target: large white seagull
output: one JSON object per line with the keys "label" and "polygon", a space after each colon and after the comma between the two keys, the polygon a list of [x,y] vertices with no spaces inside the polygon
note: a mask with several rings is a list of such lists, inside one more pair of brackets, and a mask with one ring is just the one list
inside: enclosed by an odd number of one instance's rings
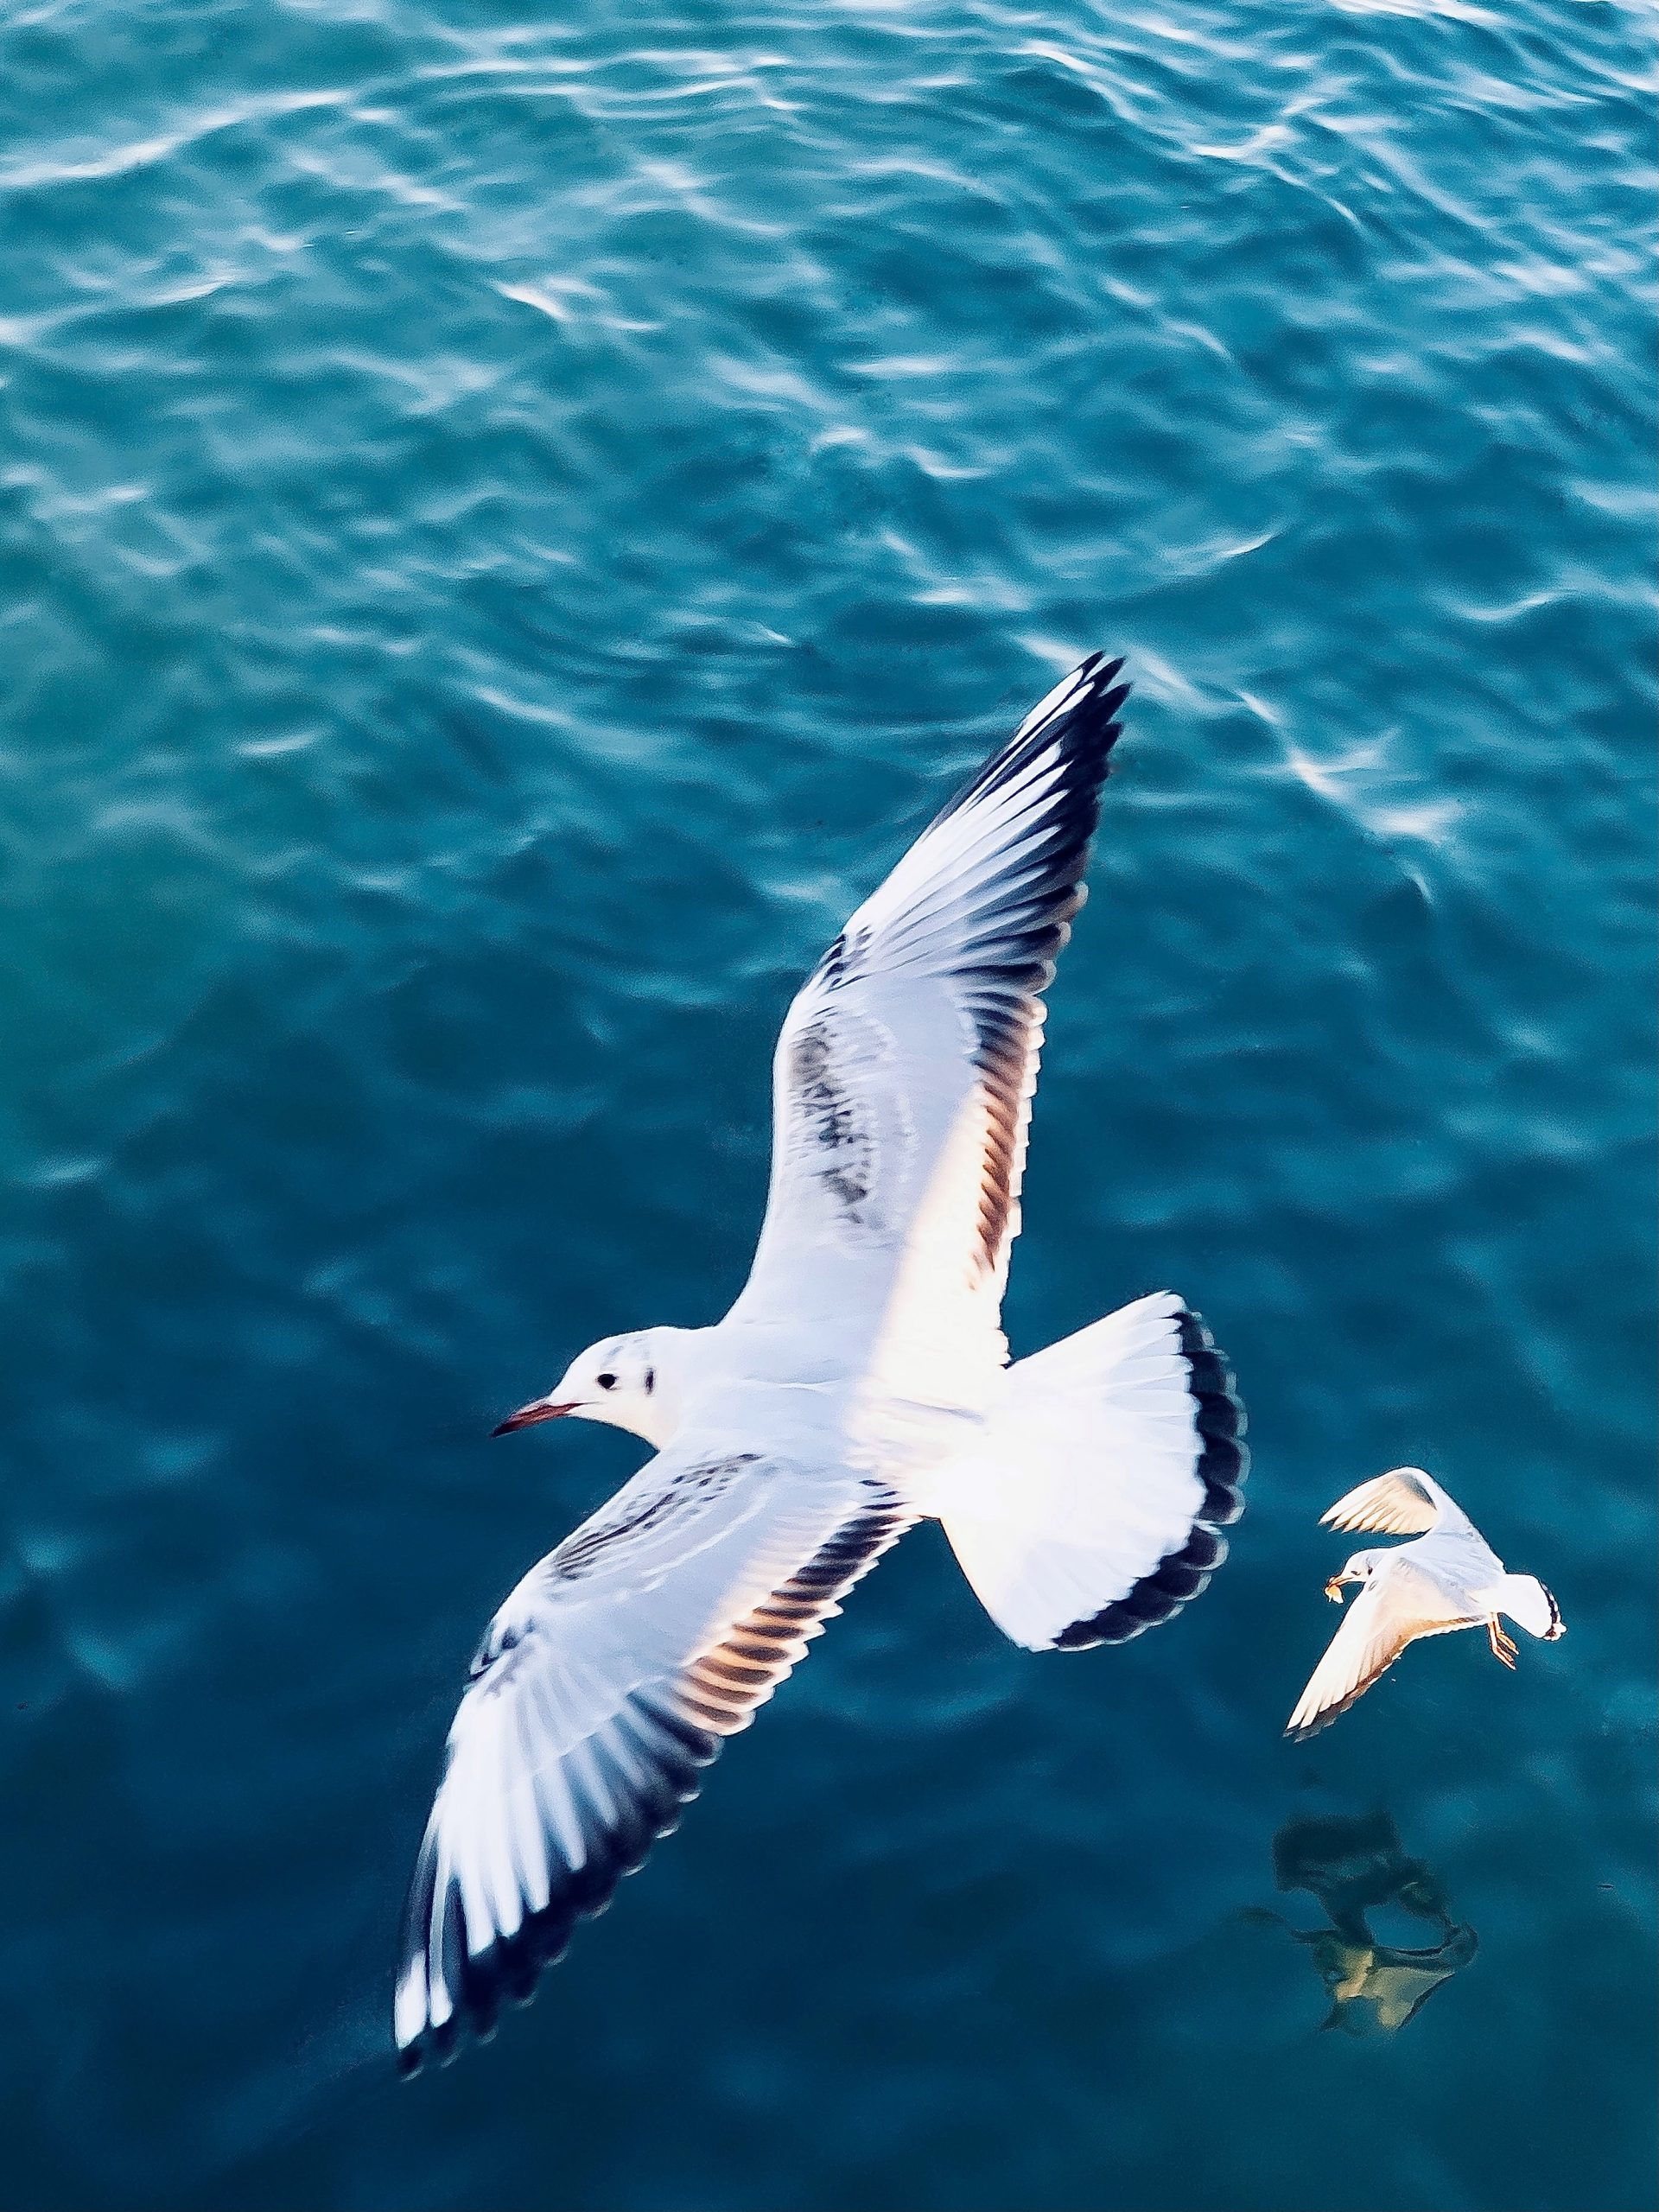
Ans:
{"label": "large white seagull", "polygon": [[1238,1516],[1246,1460],[1231,1379],[1198,1318],[1173,1294],[1145,1297],[1031,1357],[1010,1364],[1000,1320],[1039,1063],[1045,993],[1075,912],[1127,686],[1096,653],[1058,684],[936,819],[836,939],[790,1007],[774,1057],[774,1147],[767,1211],[747,1286],[716,1327],[652,1329],[598,1344],[503,1429],[571,1414],[633,1431],[657,1456],[518,1584],[487,1627],[457,1713],[405,1909],[393,2024],[406,2063],[492,2024],[503,1996],[527,1996],[537,1973],[677,1819],[723,1738],[746,1726],[853,1586],[918,1518],[938,1518],[975,1592],[1011,1639],[1036,1650],[1118,1643],[1167,1618],[1202,1590],[1226,1549],[1219,1530]]}

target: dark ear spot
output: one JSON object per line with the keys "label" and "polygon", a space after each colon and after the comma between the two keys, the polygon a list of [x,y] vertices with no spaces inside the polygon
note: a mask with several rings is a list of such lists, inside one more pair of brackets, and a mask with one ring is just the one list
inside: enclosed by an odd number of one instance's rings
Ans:
{"label": "dark ear spot", "polygon": [[645,1371],[644,1380],[644,1389],[648,1395],[654,1390],[654,1368],[648,1367]]}

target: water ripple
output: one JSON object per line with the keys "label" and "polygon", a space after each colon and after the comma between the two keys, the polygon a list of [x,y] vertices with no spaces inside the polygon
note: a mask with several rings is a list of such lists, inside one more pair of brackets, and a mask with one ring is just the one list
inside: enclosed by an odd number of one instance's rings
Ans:
{"label": "water ripple", "polygon": [[[1648,2201],[1654,2037],[1628,1958],[1652,1937],[1651,1055],[1651,51],[1636,9],[1362,0],[1269,16],[1220,0],[1090,13],[1012,4],[612,6],[542,24],[372,4],[247,11],[42,0],[0,25],[0,854],[14,917],[0,953],[10,1446],[0,1548],[13,1921],[0,1952],[30,2012],[0,2107],[20,2203],[442,2205],[516,2201],[554,2173],[569,2205],[1330,2206],[1344,2188],[1440,2212]],[[602,1433],[506,1462],[484,1432],[600,1326],[715,1316],[741,1280],[765,1183],[767,1055],[791,983],[944,788],[1084,650],[1127,651],[1137,682],[1085,914],[1057,989],[1008,1325],[1022,1351],[1167,1281],[1203,1306],[1245,1379],[1256,1497],[1216,1587],[1177,1627],[1112,1655],[1043,1663],[1001,1644],[928,1530],[886,1564],[649,1872],[481,2061],[405,2096],[382,2063],[389,1932],[461,1667],[488,1605],[634,1462]],[[1312,1756],[1276,1744],[1323,1621],[1319,1510],[1361,1472],[1426,1459],[1560,1592],[1573,1632],[1510,1685],[1448,1648],[1399,1668]],[[1386,2046],[1314,2036],[1300,1977],[1243,1916],[1272,1898],[1271,1838],[1313,1790],[1392,1806],[1480,1931],[1478,1962]]]}

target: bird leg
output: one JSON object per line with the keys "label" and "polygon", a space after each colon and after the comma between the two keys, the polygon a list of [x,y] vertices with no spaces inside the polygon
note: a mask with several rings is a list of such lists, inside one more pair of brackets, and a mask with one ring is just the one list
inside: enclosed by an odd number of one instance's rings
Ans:
{"label": "bird leg", "polygon": [[1515,1668],[1517,1646],[1501,1627],[1496,1615],[1488,1618],[1489,1641],[1493,1656],[1512,1671]]}

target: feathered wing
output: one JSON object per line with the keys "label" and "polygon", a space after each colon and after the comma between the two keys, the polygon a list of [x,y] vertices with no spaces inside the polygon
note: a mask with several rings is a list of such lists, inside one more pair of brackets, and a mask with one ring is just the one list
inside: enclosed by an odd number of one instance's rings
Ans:
{"label": "feathered wing", "polygon": [[1243,1412],[1227,1369],[1199,1319],[1171,1293],[1142,1299],[1014,1366],[975,1448],[944,1468],[938,1481],[936,1508],[966,1577],[996,1623],[1014,1641],[1033,1649],[1077,1649],[1126,1641],[1168,1618],[1204,1588],[1228,1548],[1221,1530],[1240,1517],[1247,1465]]}
{"label": "feathered wing", "polygon": [[957,1402],[963,1373],[992,1374],[1006,1354],[999,1321],[1009,1245],[1019,1227],[1018,1201],[1043,1025],[1042,996],[1083,895],[1081,881],[1127,686],[1116,683],[1122,663],[1092,656],[1035,707],[1010,742],[954,798],[845,927],[790,1007],[774,1058],[774,1151],[766,1215],[749,1282],[731,1318],[735,1321],[869,1316],[877,1329],[876,1374],[911,1398]]}
{"label": "feathered wing", "polygon": [[1450,1497],[1423,1470],[1402,1466],[1363,1483],[1341,1498],[1321,1516],[1321,1524],[1340,1531],[1373,1531],[1399,1535],[1417,1535],[1435,1528],[1465,1529],[1471,1525]]}
{"label": "feathered wing", "polygon": [[432,2046],[447,2054],[461,2023],[487,2030],[504,1995],[527,1996],[541,1965],[562,1954],[576,1918],[599,1910],[658,1836],[672,1829],[722,1738],[742,1728],[800,1658],[842,1595],[903,1532],[912,1516],[876,1480],[706,1439],[664,1452],[519,1583],[489,1625],[449,1735],[446,1762],[405,1906],[394,2012],[395,2038],[408,2064]]}
{"label": "feathered wing", "polygon": [[1296,1742],[1306,1739],[1345,1713],[1414,1639],[1474,1625],[1485,1616],[1470,1610],[1410,1560],[1397,1556],[1360,1592],[1314,1672],[1287,1722],[1286,1734]]}

